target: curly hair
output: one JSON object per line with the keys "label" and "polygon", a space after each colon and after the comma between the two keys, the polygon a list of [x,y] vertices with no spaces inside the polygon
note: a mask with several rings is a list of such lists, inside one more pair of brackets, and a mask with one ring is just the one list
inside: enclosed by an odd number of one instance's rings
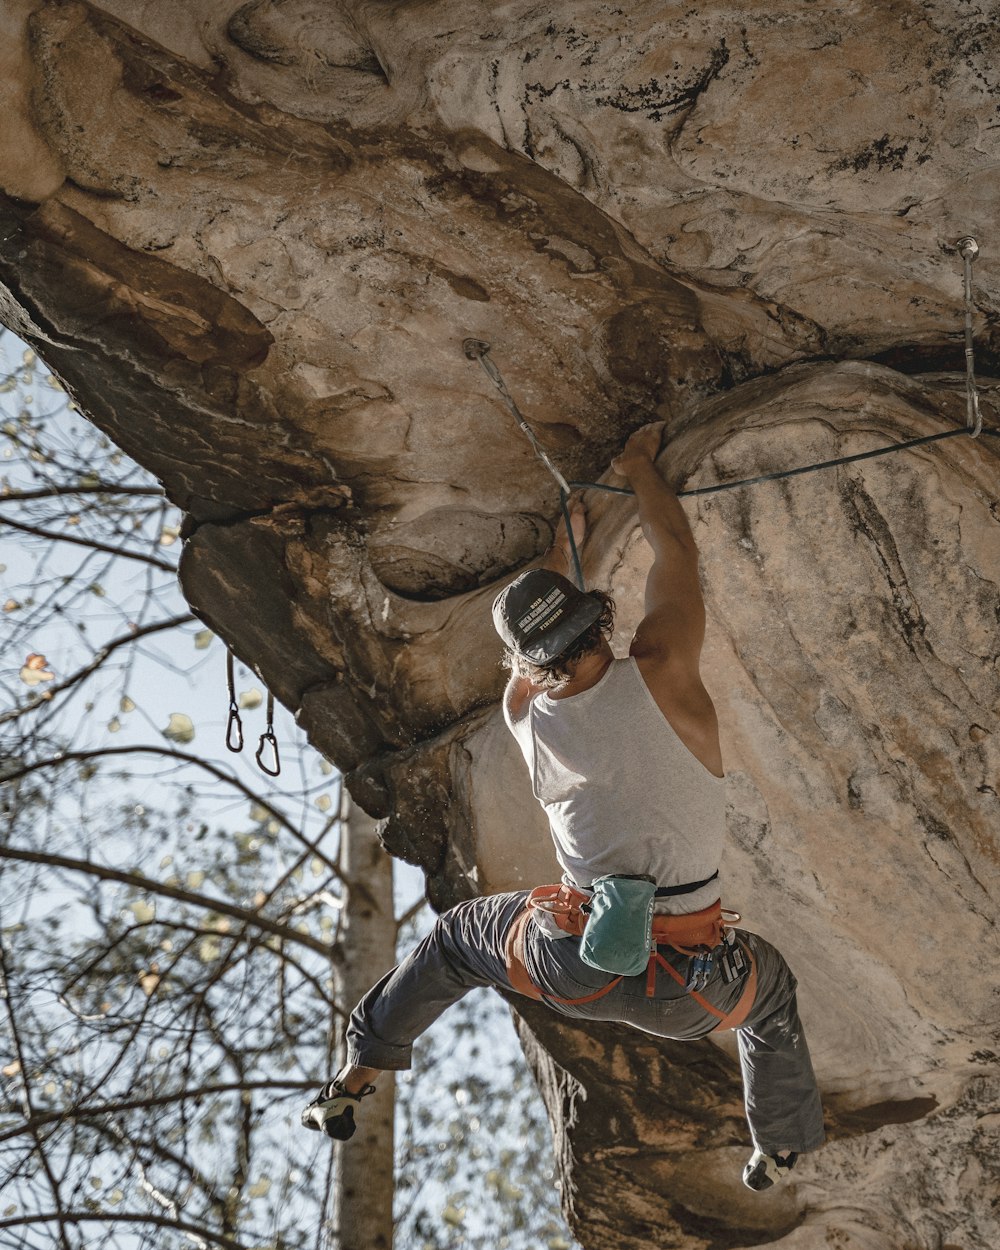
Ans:
{"label": "curly hair", "polygon": [[587,592],[600,601],[602,608],[601,614],[591,625],[554,659],[544,664],[537,663],[508,647],[501,663],[513,674],[525,678],[533,684],[547,689],[555,687],[570,678],[579,660],[599,646],[602,640],[610,639],[614,627],[615,605],[613,598],[604,591],[595,590]]}

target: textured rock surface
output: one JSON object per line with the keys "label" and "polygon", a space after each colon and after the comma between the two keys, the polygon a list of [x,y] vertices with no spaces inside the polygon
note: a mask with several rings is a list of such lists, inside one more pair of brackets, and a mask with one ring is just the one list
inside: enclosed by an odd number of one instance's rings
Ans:
{"label": "textured rock surface", "polygon": [[[545,445],[570,477],[598,477],[631,428],[658,415],[670,423],[667,475],[693,489],[962,426],[960,234],[979,237],[975,327],[986,424],[997,426],[999,174],[996,14],[975,3],[700,5],[380,3],[374,2],[0,3],[0,313],[62,373],[91,417],[155,472],[188,515],[182,577],[192,604],[295,712],[384,828],[389,848],[423,865],[437,902],[552,875],[548,836],[494,705],[503,680],[487,608],[499,580],[546,548],[558,506],[553,485],[482,372],[461,354],[463,337],[483,337]],[[960,437],[890,457],[690,500],[710,617],[705,673],[724,720],[732,838],[724,866],[728,899],[790,956],[829,1109],[832,1142],[777,1199],[752,1201],[735,1181],[745,1139],[730,1043],[677,1048],[612,1029],[571,1030],[534,1009],[521,1031],[556,1125],[566,1204],[585,1247],[780,1245],[786,1250],[977,1250],[998,1243],[997,970],[1000,512],[997,439]],[[587,576],[610,584],[620,602],[619,642],[636,622],[646,557],[629,501],[591,493]]]}

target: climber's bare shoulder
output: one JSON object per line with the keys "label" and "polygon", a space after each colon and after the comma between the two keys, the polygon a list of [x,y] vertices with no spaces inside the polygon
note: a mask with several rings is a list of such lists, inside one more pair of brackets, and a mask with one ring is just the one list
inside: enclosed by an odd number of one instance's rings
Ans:
{"label": "climber's bare shoulder", "polygon": [[635,659],[640,673],[655,702],[680,740],[708,771],[718,777],[724,776],[718,717],[714,704],[702,680],[697,659],[670,651],[669,647],[637,647],[634,640],[631,654]]}
{"label": "climber's bare shoulder", "polygon": [[531,699],[541,692],[542,688],[535,685],[526,678],[514,673],[508,681],[504,692],[503,705],[506,718],[512,724],[526,716],[530,705]]}

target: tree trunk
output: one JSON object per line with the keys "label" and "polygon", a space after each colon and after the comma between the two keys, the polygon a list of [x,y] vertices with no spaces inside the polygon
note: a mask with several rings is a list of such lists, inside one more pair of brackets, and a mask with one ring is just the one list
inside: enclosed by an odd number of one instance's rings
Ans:
{"label": "tree trunk", "polygon": [[[340,957],[335,965],[335,998],[348,1011],[395,962],[396,926],[394,911],[392,860],[377,840],[376,822],[350,800],[345,787],[342,793],[342,835],[340,867],[346,883],[340,938]],[[336,1250],[392,1250],[393,1239],[395,1079],[389,1072],[378,1080],[376,1093],[363,1100],[356,1134],[348,1143],[335,1143],[335,1188],[332,1227]],[[343,1061],[345,1022],[338,1019],[338,1063]]]}

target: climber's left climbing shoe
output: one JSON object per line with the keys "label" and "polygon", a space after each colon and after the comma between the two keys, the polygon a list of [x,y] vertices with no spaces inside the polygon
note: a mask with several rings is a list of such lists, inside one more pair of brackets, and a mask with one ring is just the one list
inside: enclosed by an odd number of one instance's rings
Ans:
{"label": "climber's left climbing shoe", "polygon": [[776,1154],[766,1154],[757,1148],[743,1169],[743,1183],[749,1188],[756,1191],[764,1191],[785,1178],[795,1166],[798,1156],[795,1152],[790,1152],[783,1158]]}
{"label": "climber's left climbing shoe", "polygon": [[346,1141],[352,1137],[356,1129],[355,1114],[361,1099],[375,1092],[375,1085],[366,1084],[354,1095],[344,1089],[339,1075],[324,1086],[302,1112],[301,1123],[308,1129],[321,1131],[327,1136],[337,1140]]}

